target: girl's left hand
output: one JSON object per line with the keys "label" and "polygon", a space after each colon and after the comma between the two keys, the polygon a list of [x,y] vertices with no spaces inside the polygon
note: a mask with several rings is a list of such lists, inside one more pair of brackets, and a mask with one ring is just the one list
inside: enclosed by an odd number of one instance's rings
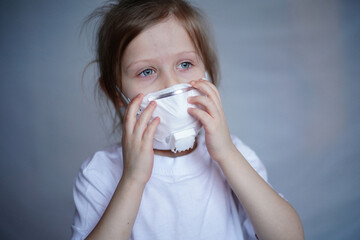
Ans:
{"label": "girl's left hand", "polygon": [[197,104],[201,105],[205,109],[195,108],[188,108],[188,113],[196,118],[200,120],[204,127],[205,131],[205,140],[208,151],[211,157],[217,162],[222,163],[228,159],[231,153],[237,150],[232,141],[230,135],[229,131],[222,106],[221,101],[220,95],[217,89],[211,82],[201,79],[197,81],[191,81],[190,84],[195,88],[199,90],[207,96],[200,95],[188,98],[188,102],[192,104]]}

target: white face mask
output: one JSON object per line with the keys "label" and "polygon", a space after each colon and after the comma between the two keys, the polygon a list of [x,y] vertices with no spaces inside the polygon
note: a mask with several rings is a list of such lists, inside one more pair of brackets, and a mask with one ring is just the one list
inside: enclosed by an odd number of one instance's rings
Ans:
{"label": "white face mask", "polygon": [[154,136],[154,143],[153,145],[155,149],[165,150],[169,150],[169,149],[175,153],[187,150],[193,147],[196,138],[202,126],[199,120],[188,114],[187,109],[190,107],[196,107],[196,106],[187,102],[187,97],[200,95],[200,92],[194,88],[189,84],[177,84],[163,90],[146,95],[140,105],[140,112],[144,111],[148,104],[153,100],[157,102],[157,106],[152,115],[151,120],[158,116],[161,119]]}
{"label": "white face mask", "polygon": [[[189,84],[178,84],[156,92],[150,93],[145,96],[144,97],[137,115],[137,119],[152,100],[157,101],[157,105],[151,117],[150,121],[151,121],[158,116],[160,117],[160,122],[155,133],[153,143],[153,148],[161,150],[172,150],[174,153],[184,151],[193,148],[196,136],[197,136],[202,126],[201,122],[189,114],[187,111],[189,107],[197,107],[196,105],[187,103],[187,97],[201,95],[201,93]],[[120,93],[127,104],[130,100]]]}

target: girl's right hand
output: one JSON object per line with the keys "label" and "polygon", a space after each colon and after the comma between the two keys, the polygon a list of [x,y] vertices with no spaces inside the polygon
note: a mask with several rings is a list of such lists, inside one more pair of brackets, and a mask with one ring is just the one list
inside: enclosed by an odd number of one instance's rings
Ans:
{"label": "girl's right hand", "polygon": [[124,168],[122,178],[145,185],[148,181],[150,179],[153,167],[154,156],[153,145],[153,140],[155,132],[160,121],[159,117],[156,117],[149,125],[148,123],[156,106],[156,102],[152,101],[143,112],[137,120],[136,117],[137,112],[144,96],[140,93],[133,99],[127,107],[124,117],[122,137],[123,156]]}

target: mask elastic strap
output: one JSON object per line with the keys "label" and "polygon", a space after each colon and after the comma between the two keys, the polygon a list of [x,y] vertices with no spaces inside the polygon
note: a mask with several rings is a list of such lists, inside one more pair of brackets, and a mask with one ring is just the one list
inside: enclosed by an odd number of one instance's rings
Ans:
{"label": "mask elastic strap", "polygon": [[[120,108],[120,112],[121,116],[124,116],[125,114],[126,108],[130,103],[131,102],[130,98],[126,97],[122,92],[118,86],[116,86],[117,89],[120,94],[120,95],[123,100],[125,104],[125,106],[121,107]],[[138,117],[141,113],[141,109],[139,107],[137,114]]]}
{"label": "mask elastic strap", "polygon": [[130,102],[131,100],[125,96],[117,85],[116,84],[116,88],[118,92],[119,92],[122,99],[126,105],[127,106]]}
{"label": "mask elastic strap", "polygon": [[208,80],[210,80],[209,77],[207,70],[205,73],[205,77],[201,78],[204,80],[210,81]]}
{"label": "mask elastic strap", "polygon": [[129,104],[130,103],[130,99],[125,96],[117,85],[116,86],[117,91],[120,93],[120,96],[125,104],[126,105],[119,108],[120,114],[123,118],[124,117],[126,109],[126,108]]}

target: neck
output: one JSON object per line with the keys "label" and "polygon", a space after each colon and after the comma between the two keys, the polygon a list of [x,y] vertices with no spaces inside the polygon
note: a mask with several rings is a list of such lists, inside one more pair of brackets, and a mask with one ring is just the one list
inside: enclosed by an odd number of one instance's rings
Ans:
{"label": "neck", "polygon": [[190,149],[185,151],[177,152],[175,153],[170,150],[163,150],[153,149],[155,155],[164,156],[174,158],[186,155],[194,151],[197,146],[197,141],[195,141],[193,148]]}

